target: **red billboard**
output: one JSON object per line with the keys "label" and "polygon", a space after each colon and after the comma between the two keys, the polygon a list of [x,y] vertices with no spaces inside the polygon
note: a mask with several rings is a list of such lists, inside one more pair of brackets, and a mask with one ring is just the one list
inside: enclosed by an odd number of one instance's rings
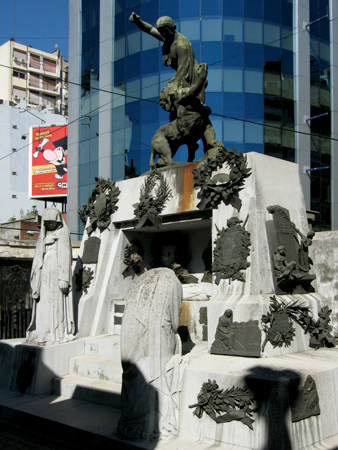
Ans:
{"label": "red billboard", "polygon": [[49,126],[30,127],[30,172],[29,179],[30,185],[29,190],[31,198],[64,197],[67,195],[67,173],[68,151],[67,147],[68,129],[67,125],[53,125]]}

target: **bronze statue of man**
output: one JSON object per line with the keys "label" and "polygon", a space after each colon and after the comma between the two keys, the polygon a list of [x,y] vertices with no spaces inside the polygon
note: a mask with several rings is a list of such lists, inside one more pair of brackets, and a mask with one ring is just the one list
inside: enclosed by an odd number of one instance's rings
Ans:
{"label": "bronze statue of man", "polygon": [[[155,37],[158,40],[163,42],[162,51],[164,65],[172,67],[176,72],[175,77],[170,80],[168,84],[169,91],[184,87],[189,87],[198,81],[196,72],[199,65],[195,59],[193,48],[188,38],[176,31],[176,24],[170,17],[166,16],[160,17],[156,23],[156,28],[140,19],[140,16],[133,12],[129,18],[129,21],[136,24],[140,30]],[[204,85],[199,94],[199,98],[204,104],[205,96],[205,89],[208,83],[206,79]],[[171,117],[170,120],[172,120],[176,117]]]}

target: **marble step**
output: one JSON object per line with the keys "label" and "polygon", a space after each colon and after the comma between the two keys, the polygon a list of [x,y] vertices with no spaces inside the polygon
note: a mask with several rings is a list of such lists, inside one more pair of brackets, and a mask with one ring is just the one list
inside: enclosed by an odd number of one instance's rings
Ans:
{"label": "marble step", "polygon": [[69,375],[73,375],[91,378],[97,380],[108,381],[116,383],[122,383],[122,369],[120,360],[95,356],[87,355],[80,356],[69,358]]}
{"label": "marble step", "polygon": [[62,396],[86,401],[115,408],[121,408],[121,384],[113,382],[99,380],[81,376],[71,375],[66,375],[66,376],[54,378],[53,383],[53,390],[55,394]]}
{"label": "marble step", "polygon": [[88,339],[86,339],[85,344],[85,355],[98,356],[107,358],[111,358],[115,359],[120,360],[120,336],[116,335],[104,334],[106,335],[101,335],[96,337],[92,337]]}

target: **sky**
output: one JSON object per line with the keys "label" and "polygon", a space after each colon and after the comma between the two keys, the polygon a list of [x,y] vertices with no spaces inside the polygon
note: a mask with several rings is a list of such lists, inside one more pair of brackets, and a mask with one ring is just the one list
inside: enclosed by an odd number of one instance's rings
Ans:
{"label": "sky", "polygon": [[30,45],[34,48],[51,53],[56,50],[55,44],[60,50],[60,55],[65,57],[68,62],[68,41],[69,27],[68,0],[0,0],[0,45],[14,37],[16,42],[25,45]]}

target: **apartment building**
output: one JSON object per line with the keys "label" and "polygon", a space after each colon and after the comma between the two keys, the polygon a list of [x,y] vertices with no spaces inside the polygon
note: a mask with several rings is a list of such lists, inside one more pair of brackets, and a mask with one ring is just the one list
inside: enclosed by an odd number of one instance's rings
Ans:
{"label": "apartment building", "polygon": [[49,108],[53,112],[57,114],[68,115],[68,63],[60,53],[58,48],[53,53],[49,53],[18,43],[11,39],[0,47],[0,100],[13,102],[13,105],[19,104],[21,100],[25,100],[28,108],[34,106],[34,107]]}

